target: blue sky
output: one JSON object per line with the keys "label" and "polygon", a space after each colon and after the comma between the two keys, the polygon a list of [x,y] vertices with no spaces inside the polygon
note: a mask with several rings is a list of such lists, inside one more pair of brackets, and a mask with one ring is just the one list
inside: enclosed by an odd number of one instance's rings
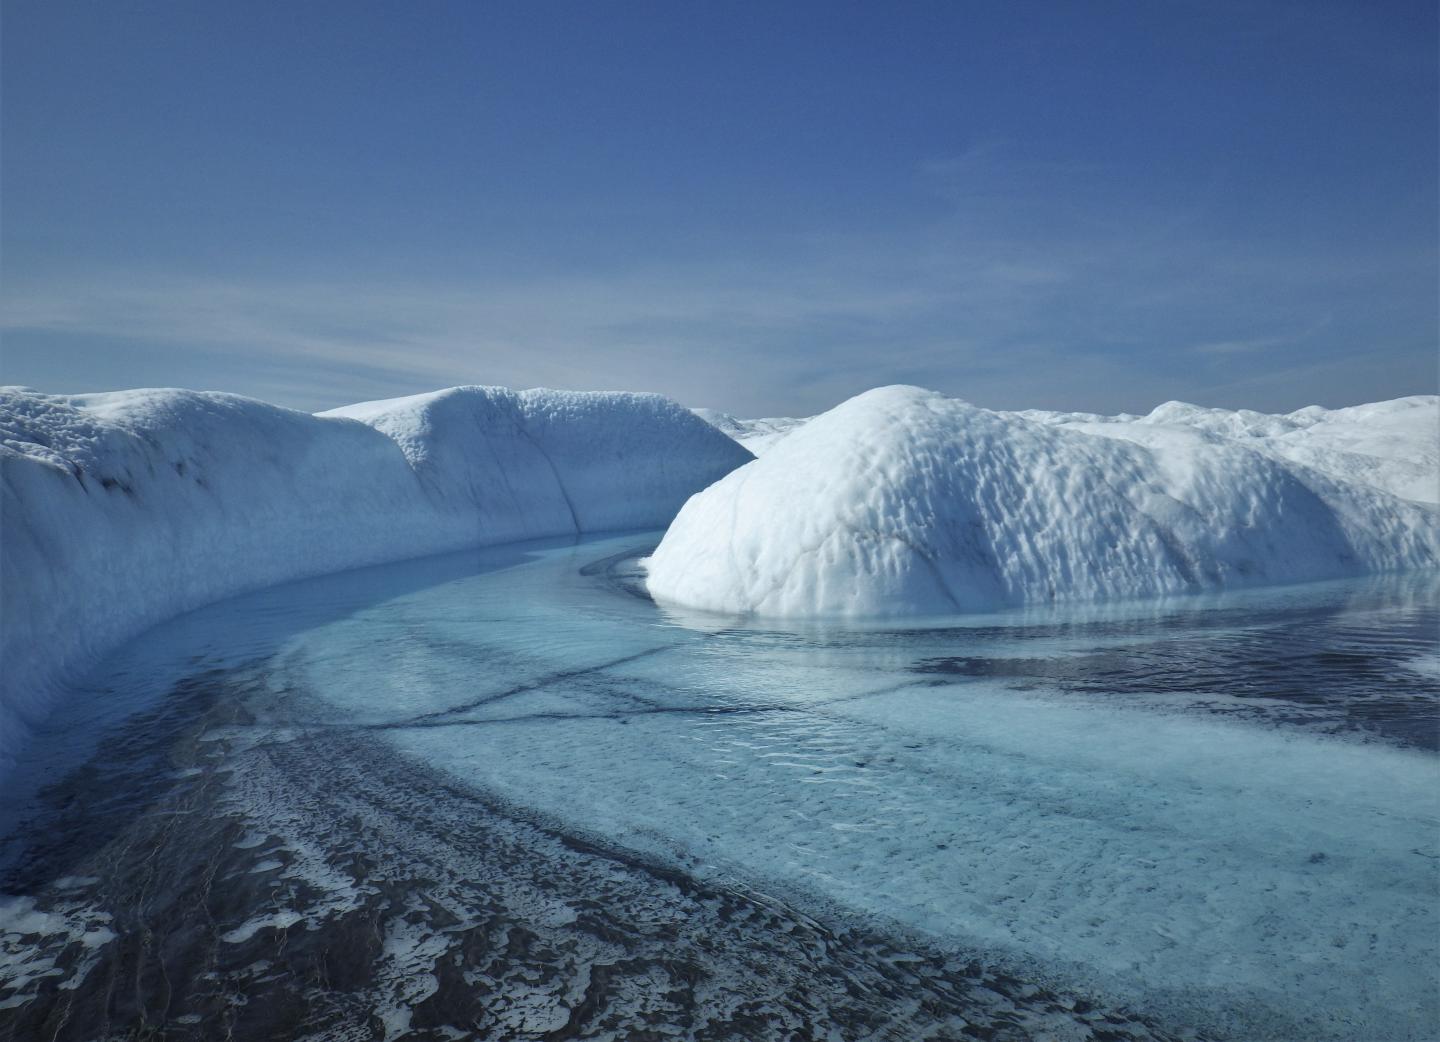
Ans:
{"label": "blue sky", "polygon": [[1143,411],[1166,399],[1277,410],[1435,392],[1437,360],[1437,29],[1434,3],[1241,2],[653,3],[444,2],[171,3],[4,0],[0,146],[3,325],[0,379],[59,392],[164,384],[238,391],[307,410],[468,382],[655,391],[745,415],[812,413],[877,383],[916,382],[987,406]]}

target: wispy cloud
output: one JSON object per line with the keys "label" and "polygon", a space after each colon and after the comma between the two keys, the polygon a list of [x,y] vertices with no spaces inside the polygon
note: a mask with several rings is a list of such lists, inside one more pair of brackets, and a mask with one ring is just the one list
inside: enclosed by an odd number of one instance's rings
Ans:
{"label": "wispy cloud", "polygon": [[1251,355],[1273,349],[1304,343],[1322,332],[1331,322],[1330,316],[1323,316],[1294,330],[1270,335],[1256,336],[1238,339],[1211,341],[1194,345],[1190,349],[1194,354],[1227,357]]}
{"label": "wispy cloud", "polygon": [[[1017,158],[1005,144],[990,144],[925,167],[916,181],[944,202],[928,218],[892,232],[820,236],[763,257],[696,259],[660,269],[640,265],[583,278],[481,279],[410,285],[354,278],[304,282],[117,276],[85,283],[6,284],[3,301],[8,354],[49,351],[84,380],[86,353],[152,345],[154,371],[182,357],[209,365],[235,389],[307,408],[464,382],[662,390],[690,404],[711,404],[742,413],[812,412],[878,382],[915,381],[992,405],[1141,410],[1168,397],[1214,398],[1213,392],[1236,387],[1234,367],[1292,373],[1300,355],[1318,364],[1346,353],[1344,338],[1384,305],[1385,286],[1434,267],[1433,255],[1298,256],[1254,243],[1236,244],[1208,234],[1203,198],[1136,200],[1113,171]],[[1260,381],[1259,399],[1236,404],[1281,408],[1316,389]],[[1414,330],[1408,338],[1391,330],[1397,350],[1416,351]],[[136,363],[134,382],[165,382]]]}

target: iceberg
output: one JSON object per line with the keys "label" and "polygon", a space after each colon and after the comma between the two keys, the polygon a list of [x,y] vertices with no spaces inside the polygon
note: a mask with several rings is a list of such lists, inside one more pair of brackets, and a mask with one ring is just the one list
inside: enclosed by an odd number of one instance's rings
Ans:
{"label": "iceberg", "polygon": [[234,594],[328,572],[517,539],[665,525],[689,496],[753,457],[684,408],[661,396],[469,387],[353,406],[314,416],[230,394],[167,389],[57,396],[9,386],[0,390],[0,763],[2,769],[63,687],[112,648],[162,620]]}
{"label": "iceberg", "polygon": [[[1034,604],[1138,598],[1433,567],[1440,561],[1436,506],[1419,501],[1435,477],[1433,448],[1416,433],[1435,422],[1435,399],[1407,399],[1349,410],[1307,410],[1260,424],[1243,415],[1171,406],[1143,418],[994,412],[915,387],[895,386],[868,391],[790,431],[757,460],[731,473],[687,502],[646,564],[648,589],[660,601],[713,612],[782,617],[852,617],[967,612]],[[1377,432],[1375,418],[1389,417],[1391,433]]]}

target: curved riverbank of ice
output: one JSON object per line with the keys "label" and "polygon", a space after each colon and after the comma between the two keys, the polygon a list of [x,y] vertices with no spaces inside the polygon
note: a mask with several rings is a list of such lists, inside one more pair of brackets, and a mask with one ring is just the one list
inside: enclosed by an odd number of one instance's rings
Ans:
{"label": "curved riverbank of ice", "polygon": [[[714,892],[757,892],[785,915],[762,929],[787,935],[793,919],[889,938],[901,970],[931,950],[1000,970],[1033,1000],[1035,984],[1144,1017],[1171,1036],[1254,1042],[1430,1041],[1440,1014],[1431,974],[1440,937],[1440,766],[1432,749],[1436,680],[1407,667],[1434,642],[1434,584],[1419,574],[1220,595],[1160,606],[1020,612],[900,626],[701,626],[629,594],[634,560],[655,538],[630,536],[569,545],[511,547],[329,576],[200,610],[128,644],[90,679],[111,705],[154,710],[162,728],[185,700],[215,698],[219,718],[183,747],[220,777],[251,819],[240,851],[198,851],[192,863],[257,883],[253,905],[234,900],[199,928],[254,948],[240,965],[303,945],[357,952],[354,908],[380,879],[388,907],[360,917],[360,937],[389,936],[415,960],[385,961],[350,976],[420,1009],[432,978],[455,980],[456,946],[492,965],[513,966],[513,949],[467,944],[447,911],[429,914],[437,877],[429,871],[390,876],[379,870],[486,816],[456,799],[471,792],[577,839],[576,849],[622,850]],[[524,857],[515,863],[538,900],[508,925],[586,923],[609,895],[548,882]],[[146,799],[134,827],[87,859],[111,878],[112,850],[174,858],[210,823],[171,826]],[[133,975],[117,950],[157,958],[193,938],[188,922],[142,936],[118,928],[105,957]],[[685,981],[715,980],[737,948],[724,932],[706,932],[710,954],[686,965]],[[45,728],[49,741],[69,744],[94,720],[76,699]],[[98,743],[117,773],[165,780],[120,739]],[[469,872],[463,908],[486,908],[496,877]],[[908,979],[884,1004],[900,1016],[926,993]],[[674,922],[642,910],[634,922],[674,943]],[[579,991],[539,999],[563,1022]],[[473,852],[451,845],[436,863],[469,865]],[[440,827],[393,828],[448,807]],[[247,872],[262,851],[284,882]],[[747,961],[768,950],[755,932],[737,949]],[[139,897],[152,900],[154,873],[145,865]],[[1130,1036],[1099,1020],[1095,1037]],[[245,983],[254,1004],[265,986]],[[106,993],[102,975],[85,992]]]}
{"label": "curved riverbank of ice", "polygon": [[1140,597],[1312,580],[1435,566],[1440,558],[1436,508],[1396,497],[1360,481],[1345,481],[1187,424],[1049,422],[985,410],[917,388],[889,387],[865,393],[793,430],[757,461],[727,476],[686,503],[649,563],[649,589],[661,600],[712,611],[777,616],[901,615],[985,610],[1011,605]]}
{"label": "curved riverbank of ice", "polygon": [[507,540],[666,524],[689,495],[751,458],[743,449],[673,402],[658,396],[466,387],[310,415],[233,395],[179,390],[142,390],[61,397],[12,387],[0,390],[0,584],[0,770],[65,681],[117,644],[165,618],[239,592],[326,572]]}

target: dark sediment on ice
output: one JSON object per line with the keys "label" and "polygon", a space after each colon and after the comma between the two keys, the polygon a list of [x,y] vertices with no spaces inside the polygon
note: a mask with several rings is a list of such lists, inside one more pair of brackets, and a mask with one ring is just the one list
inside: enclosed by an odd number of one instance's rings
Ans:
{"label": "dark sediment on ice", "polygon": [[10,838],[0,922],[0,1039],[194,1038],[271,1039],[291,1038],[691,1039],[928,1039],[1093,1042],[1176,1038],[1140,1017],[1046,990],[989,967],[870,930],[823,923],[763,894],[710,885],[543,824],[397,756],[364,731],[286,725],[259,677],[247,686],[229,674],[189,680],[158,711],[130,722],[90,762],[44,792],[41,811]]}

